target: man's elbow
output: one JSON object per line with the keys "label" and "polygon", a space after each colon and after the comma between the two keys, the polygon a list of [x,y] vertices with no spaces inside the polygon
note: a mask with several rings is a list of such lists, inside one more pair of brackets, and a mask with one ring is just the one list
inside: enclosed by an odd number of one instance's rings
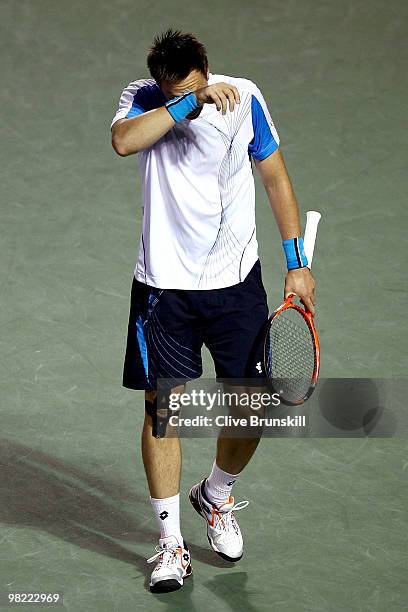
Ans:
{"label": "man's elbow", "polygon": [[112,146],[115,151],[119,156],[124,157],[128,156],[129,152],[123,140],[123,138],[119,137],[119,135],[115,133],[112,133],[112,138],[111,140]]}

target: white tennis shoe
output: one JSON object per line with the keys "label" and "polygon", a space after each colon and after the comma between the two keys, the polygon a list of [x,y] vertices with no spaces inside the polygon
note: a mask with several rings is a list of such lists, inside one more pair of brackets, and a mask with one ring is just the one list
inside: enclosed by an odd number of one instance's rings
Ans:
{"label": "white tennis shoe", "polygon": [[163,593],[177,590],[183,586],[184,579],[188,577],[192,574],[191,559],[190,553],[187,545],[184,541],[182,547],[174,536],[170,536],[165,538],[159,539],[159,544],[156,548],[156,554],[147,559],[147,563],[151,563],[158,559],[158,561],[151,575],[150,586],[150,591],[156,593]]}
{"label": "white tennis shoe", "polygon": [[241,532],[234,513],[235,511],[240,510],[248,506],[249,502],[247,500],[236,503],[232,495],[219,507],[214,506],[207,497],[204,489],[205,479],[192,487],[189,494],[189,499],[194,508],[207,522],[207,536],[212,549],[223,558],[229,561],[235,562],[240,560],[243,554],[243,540]]}

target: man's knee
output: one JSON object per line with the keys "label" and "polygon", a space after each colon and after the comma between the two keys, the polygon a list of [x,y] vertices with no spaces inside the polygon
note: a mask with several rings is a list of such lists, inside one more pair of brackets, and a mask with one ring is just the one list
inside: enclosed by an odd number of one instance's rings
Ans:
{"label": "man's knee", "polygon": [[147,415],[152,419],[154,418],[157,405],[157,393],[154,389],[150,391],[145,391],[145,415]]}
{"label": "man's knee", "polygon": [[150,426],[151,422],[152,430],[152,436],[156,438],[161,438],[165,437],[168,423],[173,412],[169,407],[167,402],[164,407],[158,407],[157,402],[157,391],[145,391],[145,418]]}

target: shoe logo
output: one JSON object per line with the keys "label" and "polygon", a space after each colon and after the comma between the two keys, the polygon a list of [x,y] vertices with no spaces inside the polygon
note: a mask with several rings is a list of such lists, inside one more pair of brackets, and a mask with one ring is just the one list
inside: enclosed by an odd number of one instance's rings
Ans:
{"label": "shoe logo", "polygon": [[255,366],[258,372],[261,373],[262,373],[262,366],[260,361],[258,362],[257,362],[256,366]]}
{"label": "shoe logo", "polygon": [[185,553],[182,556],[182,565],[183,569],[185,569],[189,566],[190,562],[190,558],[189,554]]}
{"label": "shoe logo", "polygon": [[159,515],[159,516],[161,520],[165,520],[169,515],[167,511],[163,510],[165,511],[162,511]]}
{"label": "shoe logo", "polygon": [[229,482],[228,481],[227,486],[232,486],[236,481],[237,480],[233,480]]}

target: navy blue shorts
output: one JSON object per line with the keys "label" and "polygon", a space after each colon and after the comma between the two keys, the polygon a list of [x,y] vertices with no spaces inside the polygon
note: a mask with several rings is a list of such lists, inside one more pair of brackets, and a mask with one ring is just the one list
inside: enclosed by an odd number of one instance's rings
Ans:
{"label": "navy blue shorts", "polygon": [[133,279],[127,343],[122,384],[130,389],[157,389],[157,379],[174,379],[175,384],[200,377],[202,373],[201,349],[203,344],[207,346],[214,362],[217,380],[245,379],[263,379],[263,334],[268,317],[267,297],[262,281],[259,259],[244,281],[233,286],[219,289],[201,290],[157,289]]}

